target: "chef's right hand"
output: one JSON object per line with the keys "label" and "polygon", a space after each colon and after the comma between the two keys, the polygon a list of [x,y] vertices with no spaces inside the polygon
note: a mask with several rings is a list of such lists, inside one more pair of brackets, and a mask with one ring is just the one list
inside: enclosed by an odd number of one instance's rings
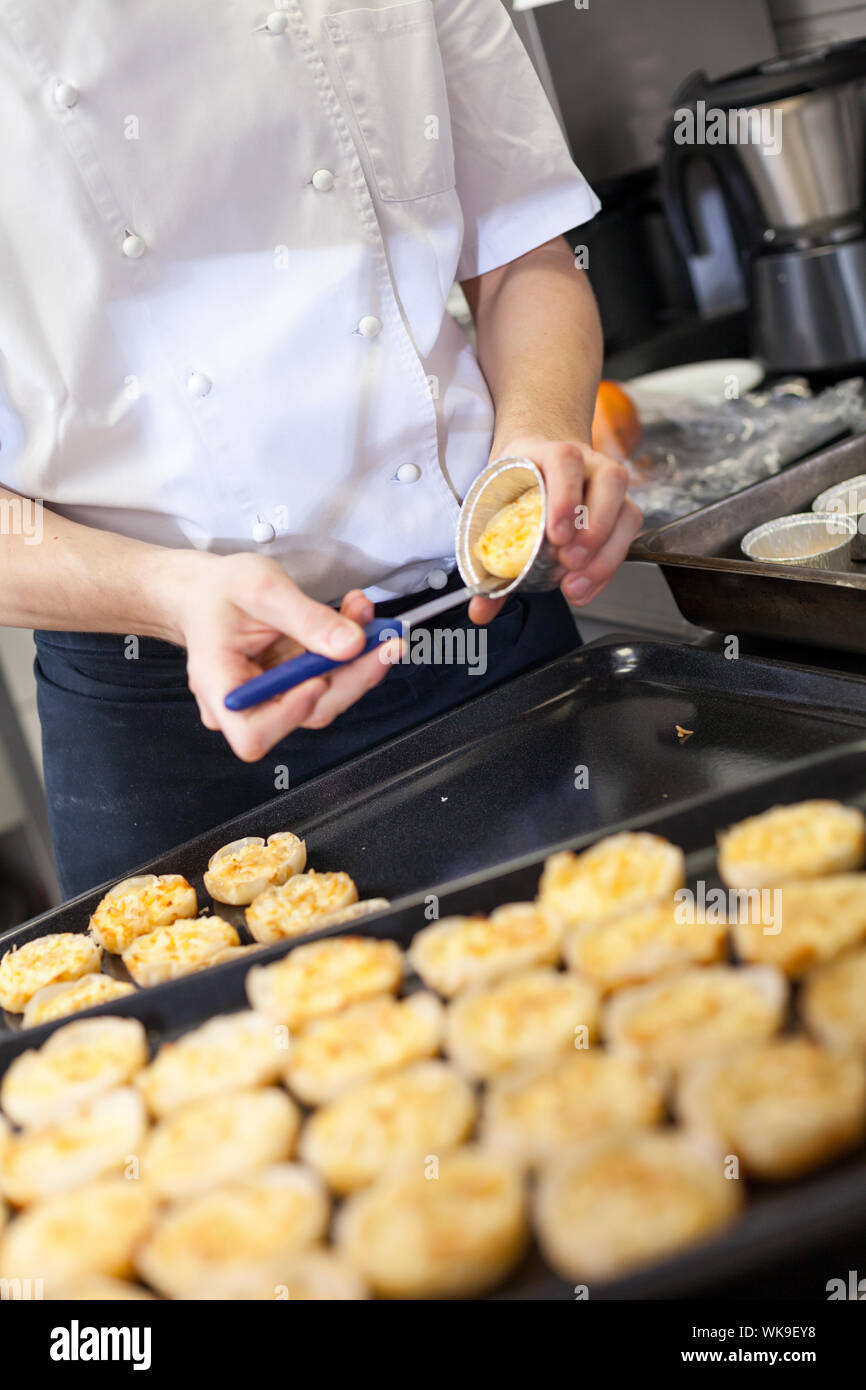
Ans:
{"label": "chef's right hand", "polygon": [[374,605],[359,589],[344,597],[339,613],[302,593],[277,562],[248,552],[227,556],[182,552],[177,564],[177,583],[173,586],[174,627],[188,655],[188,681],[206,728],[221,731],[237,756],[245,762],[258,761],[279,741],[296,728],[322,729],[379,682],[400,653],[397,639],[330,673],[308,681],[247,711],[227,711],[223,699],[231,690],[275,664],[308,650],[341,661],[351,660],[366,644],[362,627],[374,618]]}

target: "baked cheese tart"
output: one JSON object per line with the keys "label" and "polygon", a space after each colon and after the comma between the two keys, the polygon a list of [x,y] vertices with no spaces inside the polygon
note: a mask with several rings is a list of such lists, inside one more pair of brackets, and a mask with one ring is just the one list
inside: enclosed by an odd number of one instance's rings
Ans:
{"label": "baked cheese tart", "polygon": [[469,987],[488,984],[512,972],[538,965],[556,964],[561,956],[561,926],[532,903],[516,903],[497,908],[488,916],[457,916],[444,919],[418,932],[411,943],[407,958],[425,984],[448,998]]}
{"label": "baked cheese tart", "polygon": [[331,1101],[348,1088],[434,1055],[440,1050],[444,1025],[444,1008],[433,994],[418,993],[399,1001],[387,996],[351,1006],[338,1014],[314,1020],[307,1025],[289,1047],[284,1074],[288,1086],[305,1104],[316,1105]]}
{"label": "baked cheese tart", "polygon": [[246,991],[251,1007],[293,1031],[316,1018],[335,1013],[351,1005],[379,995],[396,993],[403,979],[403,954],[396,942],[356,936],[343,936],[298,946],[282,959],[272,964],[254,966],[246,975]]}
{"label": "baked cheese tart", "polygon": [[147,874],[126,879],[114,886],[98,904],[90,920],[90,931],[95,941],[110,953],[120,955],[140,936],[184,918],[194,918],[198,910],[196,892],[184,877],[177,874]]}
{"label": "baked cheese tart", "polygon": [[866,1053],[866,948],[861,947],[815,969],[804,980],[800,996],[800,1011],[811,1033],[827,1046]]}
{"label": "baked cheese tart", "polygon": [[642,1056],[661,1069],[674,1071],[703,1055],[721,1052],[744,1043],[763,1041],[779,1031],[784,1022],[789,989],[784,975],[771,967],[718,965],[691,968],[646,984],[618,992],[607,1003],[602,1020],[605,1039],[615,1047]]}
{"label": "baked cheese tart", "polygon": [[215,955],[228,946],[240,945],[238,933],[232,925],[219,917],[207,916],[195,919],[178,921],[138,937],[123,953],[122,960],[131,977],[139,986],[146,987],[163,983],[197,971],[210,965]]}
{"label": "baked cheese tart", "polygon": [[590,1048],[497,1077],[489,1084],[483,1103],[480,1131],[482,1142],[496,1152],[506,1153],[522,1164],[533,1165],[563,1149],[599,1134],[647,1127],[660,1123],[665,1115],[664,1092],[659,1078],[640,1060]]}
{"label": "baked cheese tart", "polygon": [[142,1100],[130,1086],[102,1094],[55,1124],[14,1134],[7,1142],[0,1157],[0,1189],[14,1205],[24,1206],[111,1173],[120,1173],[128,1159],[138,1153],[145,1133],[146,1119]]}
{"label": "baked cheese tart", "polygon": [[573,974],[541,968],[512,974],[491,985],[465,991],[449,1005],[446,1018],[446,1051],[457,1067],[470,1078],[481,1079],[570,1050],[593,1039],[597,1033],[600,1000],[595,986]]}
{"label": "baked cheese tart", "polygon": [[555,854],[546,859],[539,885],[538,899],[541,906],[567,926],[574,927],[600,922],[641,908],[654,899],[671,899],[675,891],[685,884],[685,865],[683,851],[661,837],[644,832],[623,832],[605,838],[579,854],[566,851]]}
{"label": "baked cheese tart", "polygon": [[153,1223],[156,1212],[155,1196],[144,1183],[121,1177],[110,1177],[49,1197],[21,1213],[9,1225],[0,1242],[0,1277],[8,1279],[42,1279],[46,1297],[57,1297],[62,1288],[94,1276],[122,1277],[131,1272],[132,1254]]}
{"label": "baked cheese tart", "polygon": [[249,1010],[213,1018],[198,1028],[185,1034],[177,1041],[162,1044],[152,1062],[134,1080],[151,1114],[160,1118],[188,1104],[227,1092],[267,1085],[278,1079],[285,1059],[279,1050],[282,1041],[274,1024],[264,1016]]}
{"label": "baked cheese tart", "polygon": [[124,1086],[148,1061],[148,1048],[145,1030],[137,1019],[101,1017],[68,1023],[52,1034],[39,1050],[28,1050],[18,1055],[8,1067],[0,1084],[0,1104],[15,1124],[24,1127],[42,1127],[61,1121],[80,1106],[113,1089]]}
{"label": "baked cheese tart", "polygon": [[142,1153],[141,1174],[160,1197],[176,1202],[288,1157],[292,1151],[301,1119],[296,1106],[285,1092],[272,1086],[266,1089],[237,1091],[190,1104],[162,1119],[148,1135]]}
{"label": "baked cheese tart", "polygon": [[465,1141],[473,1127],[477,1110],[472,1088],[442,1061],[420,1062],[394,1074],[370,1081],[342,1094],[338,1099],[316,1111],[305,1125],[299,1143],[299,1155],[323,1176],[330,1187],[341,1196],[373,1181],[393,1163],[434,1153],[439,1155]]}
{"label": "baked cheese tart", "polygon": [[161,1216],[152,1232],[136,1254],[136,1269],[149,1285],[171,1297],[196,1296],[194,1292],[268,1274],[275,1257],[285,1257],[322,1239],[328,1223],[331,1206],[320,1178],[310,1170],[298,1164],[278,1163],[264,1167],[174,1206]]}
{"label": "baked cheese tart", "polygon": [[692,964],[707,964],[721,960],[726,954],[727,928],[724,923],[679,921],[673,899],[648,904],[603,924],[575,928],[565,937],[564,954],[568,965],[593,982],[604,992],[645,981]]}
{"label": "baked cheese tart", "polygon": [[278,832],[265,839],[261,837],[247,837],[231,842],[216,852],[210,859],[204,877],[204,888],[216,902],[234,905],[247,905],[260,893],[269,887],[281,885],[290,877],[303,871],[306,865],[306,846],[304,841],[290,832]]}
{"label": "baked cheese tart", "polygon": [[123,998],[135,992],[135,986],[127,981],[120,980],[103,973],[90,973],[77,980],[48,985],[37,991],[24,1007],[22,1021],[25,1027],[36,1026]]}
{"label": "baked cheese tart", "polygon": [[726,1178],[723,1158],[675,1129],[608,1137],[554,1157],[540,1172],[534,1203],[534,1225],[545,1258],[564,1279],[591,1285],[609,1280],[672,1254],[716,1233],[734,1220],[741,1205],[741,1183]]}
{"label": "baked cheese tart", "polygon": [[327,913],[321,919],[317,919],[316,930],[354,920],[387,910],[391,905],[389,899],[378,897],[369,899],[364,899],[332,912]]}
{"label": "baked cheese tart", "polygon": [[357,902],[358,895],[356,886],[348,874],[341,872],[318,873],[311,871],[295,875],[282,885],[266,889],[252,900],[245,913],[247,926],[255,941],[264,944],[269,944],[318,930],[322,919]]}
{"label": "baked cheese tart", "polygon": [[732,926],[733,943],[740,958],[751,963],[774,965],[795,979],[811,968],[866,940],[866,874],[843,874],[807,881],[789,882],[777,890],[780,907],[773,914],[776,920],[772,928],[743,914]]}
{"label": "baked cheese tart", "polygon": [[472,547],[474,556],[492,576],[509,580],[519,577],[531,560],[543,525],[544,505],[540,485],[528,489],[513,501],[499,509],[490,520]]}
{"label": "baked cheese tart", "polygon": [[813,800],[791,805],[781,805],[736,824],[718,836],[718,871],[726,886],[746,889],[777,885],[793,880],[843,873],[860,868],[866,857],[866,818],[860,810],[829,800]]}
{"label": "baked cheese tart", "polygon": [[83,976],[100,969],[102,950],[86,933],[56,933],[35,938],[5,953],[0,960],[0,1007],[12,1013],[22,1013],[28,1003],[39,990],[54,983],[77,980]]}
{"label": "baked cheese tart", "polygon": [[53,1294],[48,1295],[50,1300],[67,1302],[90,1301],[153,1301],[155,1296],[142,1287],[130,1281],[103,1275],[88,1274],[59,1287]]}
{"label": "baked cheese tart", "polygon": [[349,1198],[336,1218],[337,1245],[376,1293],[395,1298],[454,1298],[483,1293],[500,1283],[521,1259],[529,1239],[526,1206],[520,1171],[505,1158],[468,1145],[425,1163],[415,1160],[390,1170],[369,1187]]}
{"label": "baked cheese tart", "polygon": [[265,948],[258,944],[241,944],[228,946],[220,949],[208,960],[208,968],[217,965],[228,963],[233,963],[248,956],[259,952]]}
{"label": "baked cheese tart", "polygon": [[866,1132],[866,1068],[861,1058],[825,1049],[802,1036],[777,1038],[724,1056],[700,1060],[682,1076],[677,1095],[677,1110],[683,1122],[695,1132],[709,1136],[728,1153],[738,1157],[743,1172],[768,1180],[785,1180],[808,1172],[856,1145]]}
{"label": "baked cheese tart", "polygon": [[217,1277],[209,1276],[183,1296],[188,1300],[213,1301],[358,1301],[367,1299],[369,1295],[361,1278],[345,1259],[329,1248],[311,1247],[270,1258],[244,1270]]}

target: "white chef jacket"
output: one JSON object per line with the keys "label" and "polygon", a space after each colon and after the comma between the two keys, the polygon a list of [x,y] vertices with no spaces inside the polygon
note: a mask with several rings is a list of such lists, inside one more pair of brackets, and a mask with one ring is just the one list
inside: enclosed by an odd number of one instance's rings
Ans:
{"label": "white chef jacket", "polygon": [[157,543],[227,553],[255,549],[277,558],[309,594],[331,602],[356,585],[378,598],[441,583],[453,562],[458,502],[487,460],[493,425],[492,403],[474,353],[445,307],[452,282],[494,269],[592,217],[600,204],[573,164],[546,97],[500,0],[279,0],[271,12],[248,0],[0,0],[0,483],[83,523]]}

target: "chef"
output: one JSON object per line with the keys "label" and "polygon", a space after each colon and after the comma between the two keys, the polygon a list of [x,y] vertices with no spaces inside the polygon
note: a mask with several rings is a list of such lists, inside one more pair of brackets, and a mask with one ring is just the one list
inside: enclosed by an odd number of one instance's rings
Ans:
{"label": "chef", "polygon": [[[0,0],[0,127],[4,130],[0,246],[0,500],[13,523],[26,501],[39,510],[40,525],[0,527],[0,624],[33,627],[46,785],[61,887],[68,896],[83,891],[577,643],[569,605],[589,602],[613,576],[640,524],[622,466],[594,452],[588,443],[602,351],[594,298],[563,234],[593,218],[599,203],[577,169],[501,0],[285,0],[269,11],[245,0],[158,0],[130,7],[114,0]],[[487,624],[486,671],[389,661],[375,651],[245,714],[224,708],[227,691],[301,648],[344,660],[362,651],[362,625],[455,586],[454,539],[460,499],[490,458],[527,455],[542,469],[550,497],[549,533],[565,571],[561,592],[495,603],[477,598],[447,625]],[[477,353],[445,307],[455,281],[462,285],[477,327]]]}

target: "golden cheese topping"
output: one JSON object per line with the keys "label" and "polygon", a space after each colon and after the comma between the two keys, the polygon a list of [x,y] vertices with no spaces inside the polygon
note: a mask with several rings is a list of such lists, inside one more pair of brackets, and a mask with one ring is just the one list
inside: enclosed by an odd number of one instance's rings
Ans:
{"label": "golden cheese topping", "polygon": [[576,1042],[584,1044],[596,1036],[599,1011],[599,995],[594,986],[572,974],[545,968],[513,974],[489,986],[465,991],[448,1007],[446,1022],[446,1051],[461,1071],[476,1079],[490,1077],[519,1065],[531,1063],[574,1048]]}
{"label": "golden cheese topping", "polygon": [[570,927],[605,921],[620,914],[636,910],[656,899],[669,899],[685,883],[685,865],[682,851],[663,838],[644,832],[624,832],[606,838],[579,854],[566,851],[552,855],[546,861],[539,885],[538,901],[543,908]]}
{"label": "golden cheese topping", "polygon": [[89,973],[78,980],[48,985],[37,991],[25,1005],[22,1021],[25,1027],[35,1026],[125,997],[135,992],[135,987],[130,982],[119,980],[103,973]]}
{"label": "golden cheese topping", "polygon": [[283,1090],[272,1088],[232,1092],[190,1104],[162,1119],[147,1138],[142,1155],[142,1176],[162,1198],[174,1201],[202,1192],[261,1167],[289,1157],[301,1122],[297,1108]]}
{"label": "golden cheese topping", "polygon": [[665,1110],[663,1089],[657,1076],[640,1060],[589,1048],[493,1079],[488,1088],[482,1111],[481,1136],[485,1145],[510,1155],[523,1164],[535,1164],[561,1149],[601,1133],[652,1126],[663,1120]]}
{"label": "golden cheese topping", "polygon": [[322,919],[355,903],[358,898],[357,888],[348,874],[341,872],[319,873],[312,871],[294,876],[281,886],[267,889],[254,898],[245,914],[247,926],[255,940],[263,944],[269,944],[317,930]]}
{"label": "golden cheese topping", "polygon": [[334,1099],[348,1088],[435,1054],[440,1048],[444,1023],[444,1009],[434,995],[419,992],[402,1001],[384,997],[353,1006],[337,1014],[312,1021],[291,1044],[285,1071],[286,1082],[294,1093],[307,1104],[321,1104]]}
{"label": "golden cheese topping", "polygon": [[247,997],[253,1008],[294,1031],[315,1018],[338,1012],[348,1006],[382,994],[395,994],[403,978],[403,955],[396,942],[355,936],[344,936],[296,947],[290,954],[275,963],[253,967],[246,976]]}
{"label": "golden cheese topping", "polygon": [[154,875],[148,874],[127,879],[114,886],[98,904],[90,920],[90,931],[95,941],[111,954],[122,954],[140,936],[182,918],[194,918],[198,909],[195,891],[183,876],[175,874]]}
{"label": "golden cheese topping", "polygon": [[522,1257],[529,1238],[523,1186],[519,1170],[500,1156],[467,1146],[430,1160],[426,1165],[416,1160],[387,1171],[376,1183],[349,1198],[337,1218],[337,1244],[374,1291],[389,1298],[457,1298],[481,1293],[500,1283]]}
{"label": "golden cheese topping", "polygon": [[866,874],[842,874],[809,881],[790,882],[777,890],[779,906],[773,913],[775,920],[770,931],[765,924],[741,918],[731,928],[737,954],[746,961],[776,966],[792,977],[798,977],[813,966],[831,959],[845,950],[866,940]]}
{"label": "golden cheese topping", "polygon": [[509,973],[536,965],[556,964],[560,958],[561,926],[532,903],[502,905],[488,916],[462,916],[447,918],[418,932],[411,943],[407,958],[425,984],[448,998],[471,986],[488,984]]}
{"label": "golden cheese topping", "polygon": [[866,1132],[866,1069],[861,1058],[827,1050],[801,1036],[780,1038],[739,1050],[729,1056],[704,1059],[684,1073],[677,1095],[677,1110],[686,1126],[709,1137],[739,1159],[743,1171],[768,1180],[792,1178],[821,1165],[857,1144]]}
{"label": "golden cheese topping", "polygon": [[276,1255],[238,1271],[219,1276],[209,1275],[183,1296],[188,1300],[209,1301],[358,1301],[367,1299],[369,1295],[361,1278],[345,1259],[329,1248],[311,1247],[306,1249]]}
{"label": "golden cheese topping", "polygon": [[94,1276],[121,1277],[130,1272],[132,1253],[151,1226],[157,1209],[154,1194],[140,1181],[111,1176],[51,1197],[29,1208],[11,1222],[0,1244],[0,1277],[8,1279],[42,1278],[46,1297],[58,1297],[62,1288]]}
{"label": "golden cheese topping", "polygon": [[490,574],[503,579],[518,578],[531,560],[542,531],[544,515],[543,499],[540,485],[528,489],[515,500],[501,508],[490,520],[473,547],[473,554]]}
{"label": "golden cheese topping", "polygon": [[691,964],[711,963],[720,960],[726,953],[726,927],[724,923],[678,920],[673,901],[653,903],[600,925],[574,929],[565,939],[564,952],[568,965],[590,979],[604,992],[645,981]]}
{"label": "golden cheese topping", "polygon": [[238,933],[232,925],[218,917],[203,917],[189,921],[179,921],[137,938],[123,953],[122,960],[133,980],[142,987],[153,986],[194,972],[211,964],[215,955],[226,947],[240,945]]}
{"label": "golden cheese topping", "polygon": [[736,888],[758,888],[816,876],[844,873],[861,867],[866,856],[866,819],[860,810],[829,800],[814,800],[795,804],[779,806],[735,825],[718,836],[718,869],[724,884]]}
{"label": "golden cheese topping", "polygon": [[81,1105],[114,1088],[125,1085],[147,1063],[148,1051],[145,1029],[137,1019],[102,1017],[74,1022],[55,1031],[39,1050],[28,1050],[18,1055],[7,1069],[0,1084],[0,1104],[15,1124],[24,1127],[45,1126],[63,1119]]}
{"label": "golden cheese topping", "polygon": [[660,1068],[675,1069],[702,1055],[723,1051],[739,1044],[764,1040],[780,1030],[784,1020],[788,993],[786,978],[772,967],[736,967],[723,965],[693,968],[641,986],[618,992],[606,1005],[603,1020],[604,1038],[615,1046],[641,1055]]}
{"label": "golden cheese topping", "polygon": [[50,984],[75,980],[100,968],[102,952],[100,947],[85,933],[59,933],[37,937],[5,953],[0,961],[0,1007],[12,1013],[21,1013],[31,998],[41,989]]}
{"label": "golden cheese topping", "polygon": [[811,1033],[828,1046],[866,1053],[866,949],[862,947],[812,971],[803,982],[800,998],[800,1011]]}
{"label": "golden cheese topping", "polygon": [[395,1162],[416,1158],[421,1162],[428,1153],[441,1154],[466,1140],[475,1122],[476,1106],[472,1087],[441,1061],[426,1061],[354,1088],[312,1115],[301,1134],[299,1155],[322,1175],[334,1192],[345,1194],[370,1183]]}
{"label": "golden cheese topping", "polygon": [[708,1151],[680,1132],[672,1130],[613,1137],[558,1156],[542,1169],[534,1201],[535,1226],[545,1258],[562,1277],[575,1282],[603,1282],[670,1255],[725,1227],[734,1219],[741,1204],[741,1183],[726,1179],[723,1156]]}
{"label": "golden cheese topping", "polygon": [[267,842],[261,837],[246,837],[224,846],[211,857],[204,878],[205,889],[215,901],[234,905],[246,905],[269,886],[282,885],[292,875],[302,872],[306,865],[306,843],[291,832],[279,832],[268,837]]}
{"label": "golden cheese topping", "polygon": [[14,1134],[7,1142],[0,1157],[0,1188],[14,1205],[23,1206],[114,1172],[119,1173],[130,1156],[137,1154],[146,1129],[146,1120],[143,1103],[133,1088],[125,1087],[101,1095],[55,1124]]}
{"label": "golden cheese topping", "polygon": [[140,1275],[158,1291],[172,1297],[189,1297],[200,1285],[216,1289],[235,1280],[266,1274],[277,1254],[285,1257],[323,1238],[330,1215],[329,1201],[321,1180],[310,1170],[296,1164],[280,1163],[257,1170],[171,1208],[161,1217],[151,1235],[136,1254],[136,1267]]}
{"label": "golden cheese topping", "polygon": [[285,1045],[281,1032],[270,1020],[252,1011],[241,1011],[235,1014],[216,1017],[184,1035],[177,1041],[162,1044],[150,1065],[134,1079],[152,1115],[161,1117],[193,1102],[226,1092],[266,1085],[277,1080],[284,1062],[280,1048]]}

